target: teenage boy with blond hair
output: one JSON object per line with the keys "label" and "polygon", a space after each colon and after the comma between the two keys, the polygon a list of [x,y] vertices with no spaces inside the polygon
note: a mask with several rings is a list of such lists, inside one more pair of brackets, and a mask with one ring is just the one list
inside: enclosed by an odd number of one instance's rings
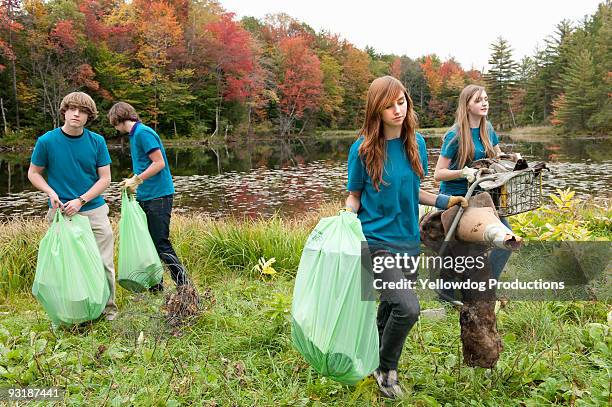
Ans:
{"label": "teenage boy with blond hair", "polygon": [[[186,286],[190,283],[185,269],[175,252],[169,239],[169,230],[172,207],[173,203],[174,187],[164,147],[158,134],[151,128],[142,123],[134,107],[124,102],[118,102],[109,109],[108,117],[110,122],[119,132],[128,134],[132,161],[133,176],[120,184],[132,193],[136,193],[136,198],[146,215],[149,232],[161,260],[168,266],[172,278],[179,288]],[[149,290],[154,291],[160,291],[164,289],[161,283]]]}
{"label": "teenage boy with blond hair", "polygon": [[[90,96],[82,92],[72,92],[64,97],[60,106],[60,113],[64,121],[63,126],[52,130],[39,137],[34,148],[28,173],[28,179],[38,189],[46,193],[49,199],[49,209],[46,219],[51,222],[57,209],[67,216],[78,214],[88,217],[93,232],[100,252],[110,290],[110,296],[104,312],[107,321],[115,319],[117,312],[115,301],[115,276],[113,259],[114,245],[113,234],[108,216],[109,208],[101,194],[111,183],[110,157],[104,137],[84,128],[96,118],[98,114],[95,103]],[[46,171],[47,179],[42,176]]]}

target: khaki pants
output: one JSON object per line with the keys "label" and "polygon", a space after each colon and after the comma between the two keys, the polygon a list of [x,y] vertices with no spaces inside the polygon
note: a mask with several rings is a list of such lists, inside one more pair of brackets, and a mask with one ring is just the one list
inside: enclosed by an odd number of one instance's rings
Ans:
{"label": "khaki pants", "polygon": [[[88,217],[96,242],[98,246],[108,282],[110,290],[110,296],[104,312],[106,314],[112,313],[113,314],[117,312],[117,307],[115,303],[115,280],[114,257],[114,240],[111,225],[108,217],[109,209],[108,204],[104,205],[91,210],[78,212],[80,215]],[[50,223],[52,222],[55,214],[55,209],[50,208],[45,219]]]}

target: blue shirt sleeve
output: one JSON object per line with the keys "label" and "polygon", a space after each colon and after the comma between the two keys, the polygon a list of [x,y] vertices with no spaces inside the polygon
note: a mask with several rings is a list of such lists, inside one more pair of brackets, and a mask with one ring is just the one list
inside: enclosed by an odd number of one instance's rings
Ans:
{"label": "blue shirt sleeve", "polygon": [[362,161],[358,153],[360,142],[356,140],[352,145],[349,152],[348,159],[348,174],[347,191],[360,191],[364,188],[365,173],[365,169]]}
{"label": "blue shirt sleeve", "polygon": [[499,144],[499,139],[491,123],[488,123],[488,126],[489,136],[492,146],[495,146]]}
{"label": "blue shirt sleeve", "polygon": [[99,168],[111,164],[111,160],[109,152],[105,141],[103,137],[99,135],[99,141],[98,145],[96,161],[96,166]]}
{"label": "blue shirt sleeve", "polygon": [[422,167],[424,172],[424,176],[428,175],[428,159],[425,139],[418,133],[416,135]]}
{"label": "blue shirt sleeve", "polygon": [[39,138],[36,143],[31,157],[31,163],[37,166],[42,167],[48,167],[48,158],[46,146],[44,142]]}
{"label": "blue shirt sleeve", "polygon": [[148,131],[144,130],[145,131],[138,131],[134,134],[136,146],[140,146],[142,152],[147,155],[161,147],[156,136]]}
{"label": "blue shirt sleeve", "polygon": [[458,139],[456,136],[456,132],[451,130],[444,136],[444,140],[442,145],[440,154],[444,157],[452,160],[456,157],[458,150]]}

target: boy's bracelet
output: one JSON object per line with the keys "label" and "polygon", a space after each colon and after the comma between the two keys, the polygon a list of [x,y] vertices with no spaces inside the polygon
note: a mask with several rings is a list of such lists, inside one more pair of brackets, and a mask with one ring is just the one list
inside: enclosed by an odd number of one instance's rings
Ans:
{"label": "boy's bracelet", "polygon": [[342,210],[347,211],[352,213],[356,213],[355,209],[351,206],[350,205],[346,205],[344,209]]}

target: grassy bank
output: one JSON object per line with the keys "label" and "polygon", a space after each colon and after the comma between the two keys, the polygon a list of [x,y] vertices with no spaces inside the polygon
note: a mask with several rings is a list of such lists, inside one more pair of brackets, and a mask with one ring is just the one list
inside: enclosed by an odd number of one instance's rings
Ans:
{"label": "grassy bank", "polygon": [[538,142],[544,142],[563,138],[576,139],[609,138],[611,134],[591,134],[586,132],[570,133],[563,132],[561,129],[553,126],[523,126],[519,127],[515,127],[508,132],[500,132],[505,135],[506,133],[513,141]]}
{"label": "grassy bank", "polygon": [[[515,141],[536,142],[545,141],[557,138],[569,138],[595,137],[586,133],[574,134],[564,134],[559,129],[552,126],[523,126],[514,128],[509,131],[499,131],[497,132],[508,136]],[[227,140],[221,136],[212,138],[208,135],[194,136],[183,136],[176,138],[162,138],[165,147],[196,147],[201,146],[222,147],[229,143],[243,141],[245,136],[240,134],[229,135]],[[36,138],[31,136],[16,135],[8,137],[0,138],[0,152],[12,151],[17,153],[31,150],[34,146]],[[304,140],[314,137],[318,139],[345,139],[357,136],[358,128],[348,130],[316,130],[313,135],[302,135]],[[426,137],[442,137],[449,127],[440,128],[423,128],[416,130]],[[253,136],[253,142],[269,142],[277,139],[276,132]],[[111,146],[121,144],[116,138],[106,142]]]}
{"label": "grassy bank", "polygon": [[[358,133],[358,129],[354,129],[352,130],[321,130],[316,132],[317,137],[324,139],[345,138],[356,137]],[[445,127],[443,128],[423,128],[416,130],[420,133],[425,136],[440,137],[444,135],[449,128]]]}
{"label": "grassy bank", "polygon": [[[352,387],[340,385],[315,373],[291,346],[289,318],[293,280],[306,236],[321,216],[335,213],[335,208],[329,205],[319,213],[295,220],[279,219],[249,221],[227,220],[215,221],[194,216],[174,216],[171,238],[202,293],[208,289],[204,313],[191,325],[174,336],[163,320],[160,308],[164,297],[149,294],[135,295],[118,288],[119,318],[114,322],[99,321],[76,330],[52,330],[47,316],[29,293],[36,260],[36,247],[47,226],[40,221],[17,221],[0,225],[0,262],[3,299],[0,308],[0,385],[59,386],[69,390],[62,404],[163,406],[194,405],[220,406],[335,405],[534,405],[553,404],[604,405],[610,401],[610,362],[612,358],[612,343],[609,331],[610,305],[600,302],[511,302],[498,313],[498,329],[504,340],[504,350],[496,369],[488,370],[463,366],[457,312],[449,308],[445,320],[421,319],[409,335],[400,364],[400,378],[407,389],[406,399],[393,403],[381,400],[371,377]],[[253,269],[260,257],[276,259],[274,275],[264,275]],[[584,227],[602,229],[606,224],[586,222],[597,214],[585,216]],[[422,302],[422,308],[439,307],[437,302]]]}
{"label": "grassy bank", "polygon": [[552,126],[519,126],[521,127],[516,127],[507,132],[501,131],[502,134],[507,135],[514,141],[537,142],[543,142],[549,140],[568,136],[561,133],[559,129]]}

